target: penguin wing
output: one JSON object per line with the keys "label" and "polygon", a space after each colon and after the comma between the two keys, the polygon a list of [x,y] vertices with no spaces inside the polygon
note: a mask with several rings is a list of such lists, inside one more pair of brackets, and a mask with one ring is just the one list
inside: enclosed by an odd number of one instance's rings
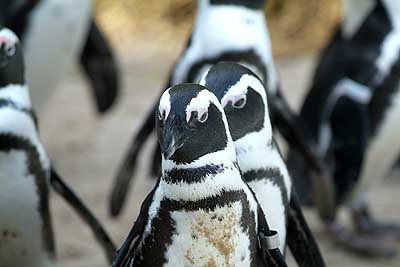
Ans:
{"label": "penguin wing", "polygon": [[139,215],[122,246],[117,252],[112,264],[112,267],[127,267],[133,258],[134,256],[134,249],[136,248],[137,242],[143,234],[146,224],[148,220],[149,208],[153,200],[153,197],[157,187],[158,187],[158,183],[154,189],[150,192],[142,204]]}
{"label": "penguin wing", "polygon": [[326,265],[321,254],[318,246],[310,230],[304,217],[295,193],[293,191],[288,212],[287,242],[288,245],[295,259],[299,266],[316,267],[322,267]]}
{"label": "penguin wing", "polygon": [[54,189],[77,213],[81,218],[91,229],[95,237],[102,247],[106,255],[109,262],[111,263],[116,251],[115,247],[111,239],[103,227],[88,208],[84,204],[79,198],[63,181],[55,170],[51,168],[50,184]]}
{"label": "penguin wing", "polygon": [[108,111],[115,101],[118,95],[119,87],[119,72],[116,60],[112,52],[112,50],[105,37],[102,33],[94,20],[92,19],[87,39],[82,52],[80,60],[81,64],[86,75],[91,83],[97,106],[98,111],[101,113]]}

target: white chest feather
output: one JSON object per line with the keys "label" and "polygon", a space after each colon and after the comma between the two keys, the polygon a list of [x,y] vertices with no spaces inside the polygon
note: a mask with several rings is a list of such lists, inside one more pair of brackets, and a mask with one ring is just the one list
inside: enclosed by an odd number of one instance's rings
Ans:
{"label": "white chest feather", "polygon": [[43,0],[37,7],[30,18],[29,27],[24,38],[24,50],[27,67],[27,79],[32,91],[32,98],[35,108],[40,108],[49,97],[52,91],[54,91],[57,84],[66,74],[69,69],[79,59],[79,55],[85,40],[89,24],[91,8],[91,0]]}
{"label": "white chest feather", "polygon": [[[176,67],[173,79],[173,85],[185,81],[186,77],[191,66],[197,62],[206,59],[211,59],[229,52],[238,52],[252,50],[257,54],[265,65],[269,74],[268,89],[275,90],[277,82],[277,77],[272,58],[271,48],[271,44],[264,15],[262,11],[256,11],[234,6],[204,7],[200,4],[194,27],[191,44],[186,51]],[[203,70],[207,71],[207,65]],[[201,77],[202,73],[198,75]]]}
{"label": "white chest feather", "polygon": [[5,134],[9,134],[28,140],[36,149],[39,155],[39,158],[44,169],[49,169],[50,163],[47,155],[38,137],[34,123],[29,115],[23,112],[15,110],[11,108],[2,108],[0,115],[0,133]]}
{"label": "white chest feather", "polygon": [[8,152],[0,152],[0,256],[0,266],[14,267],[21,266],[30,266],[34,267],[53,266],[52,262],[43,250],[42,235],[42,222],[39,211],[39,198],[34,176],[28,174],[27,158],[24,152],[20,151],[12,150]]}
{"label": "white chest feather", "polygon": [[249,249],[250,241],[247,233],[244,233],[240,224],[242,213],[242,206],[240,202],[236,202],[231,205],[217,208],[213,211],[173,212],[171,217],[175,221],[176,227],[176,231],[172,238],[172,243],[169,247],[166,253],[167,262],[165,266],[173,267],[188,266],[219,266],[223,267],[242,266],[250,266],[251,254]]}
{"label": "white chest feather", "polygon": [[285,206],[282,198],[282,194],[281,190],[278,185],[274,184],[270,181],[266,180],[257,180],[259,181],[250,182],[249,185],[255,193],[260,205],[263,210],[267,220],[270,229],[277,231],[279,233],[280,245],[280,249],[283,254],[286,243],[286,219]]}

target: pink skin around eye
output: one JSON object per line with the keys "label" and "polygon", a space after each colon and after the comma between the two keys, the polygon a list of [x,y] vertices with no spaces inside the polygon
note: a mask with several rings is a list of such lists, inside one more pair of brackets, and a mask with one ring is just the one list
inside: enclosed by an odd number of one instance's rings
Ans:
{"label": "pink skin around eye", "polygon": [[15,50],[15,43],[11,40],[8,38],[4,36],[0,36],[0,47],[3,46],[8,50],[11,50],[11,52]]}

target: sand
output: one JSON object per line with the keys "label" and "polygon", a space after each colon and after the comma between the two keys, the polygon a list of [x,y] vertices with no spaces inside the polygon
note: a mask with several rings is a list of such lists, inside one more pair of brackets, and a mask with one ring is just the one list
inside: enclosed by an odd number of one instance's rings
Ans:
{"label": "sand", "polygon": [[[96,116],[90,93],[81,77],[75,74],[68,76],[50,99],[47,106],[40,113],[41,137],[54,164],[60,173],[82,198],[106,227],[116,244],[121,245],[135,219],[141,203],[147,193],[151,189],[153,182],[147,174],[147,162],[152,146],[148,144],[145,155],[140,159],[138,172],[124,214],[115,221],[108,216],[108,198],[114,173],[135,129],[137,128],[152,102],[159,93],[175,55],[154,55],[148,57],[134,55],[122,62],[124,83],[122,95],[117,106],[111,113],[104,117]],[[108,266],[101,250],[86,227],[67,205],[54,193],[51,199],[51,206],[57,242],[59,267]],[[400,266],[400,257],[391,260],[381,261],[360,258],[338,248],[328,238],[324,232],[321,224],[311,210],[306,215],[311,227],[317,238],[328,266],[394,266]],[[313,56],[303,56],[294,58],[277,60],[283,83],[284,92],[293,107],[297,107],[307,85],[308,79],[313,66]],[[373,209],[378,215],[390,219],[400,219],[400,209],[395,195],[400,194],[400,185],[397,179],[391,179],[371,190],[370,197]]]}

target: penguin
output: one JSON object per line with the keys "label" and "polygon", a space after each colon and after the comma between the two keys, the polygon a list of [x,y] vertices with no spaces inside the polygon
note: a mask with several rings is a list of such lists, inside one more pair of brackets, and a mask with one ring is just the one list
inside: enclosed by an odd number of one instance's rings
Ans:
{"label": "penguin", "polygon": [[27,67],[27,79],[33,92],[32,99],[35,110],[41,110],[50,97],[57,85],[63,78],[71,66],[79,61],[86,76],[93,90],[93,94],[98,112],[105,113],[110,109],[117,98],[119,89],[119,72],[117,63],[111,48],[92,15],[92,0],[72,0],[68,1],[58,0],[25,0],[17,1],[7,0],[2,2],[2,24],[14,31],[22,41]]}
{"label": "penguin", "polygon": [[[399,73],[400,37],[400,2],[393,0],[345,0],[343,20],[322,52],[315,71],[311,88],[307,94],[301,109],[300,115],[307,124],[316,145],[315,149],[331,171],[334,183],[336,203],[329,218],[325,223],[335,239],[348,248],[364,255],[380,257],[388,257],[393,255],[394,251],[378,241],[383,234],[399,236],[400,227],[389,223],[378,222],[373,218],[366,201],[365,194],[367,181],[383,178],[399,152],[399,146],[393,138],[398,109],[396,100],[397,96]],[[300,154],[289,150],[288,165],[293,174],[295,187],[303,203],[307,205],[313,204],[308,188],[311,183],[304,174],[308,171]],[[338,221],[336,214],[340,207],[346,207],[350,212],[356,232],[352,232]],[[372,161],[384,161],[379,167]],[[372,236],[365,238],[359,234]]]}
{"label": "penguin", "polygon": [[34,267],[55,266],[55,252],[54,237],[49,204],[49,195],[51,187],[63,197],[89,226],[110,260],[115,252],[114,245],[103,228],[94,216],[75,194],[63,181],[52,166],[38,135],[38,126],[35,114],[31,105],[28,86],[25,79],[22,49],[18,38],[10,29],[1,27],[0,32],[0,218],[0,265],[10,267],[30,266]]}
{"label": "penguin", "polygon": [[112,266],[155,266],[172,266],[176,267],[191,266],[219,266],[223,267],[244,266],[286,266],[278,247],[279,240],[270,239],[267,243],[259,241],[262,228],[269,229],[261,209],[251,190],[243,181],[237,164],[234,146],[223,109],[215,96],[205,87],[195,84],[180,84],[166,90],[161,96],[157,109],[157,134],[162,153],[162,175],[153,189],[143,202],[140,213],[126,240],[117,254]]}
{"label": "penguin", "polygon": [[[288,142],[297,144],[316,173],[321,174],[324,169],[321,162],[314,156],[315,152],[310,150],[308,144],[303,140],[313,140],[303,136],[307,134],[307,129],[302,129],[302,123],[296,119],[280,92],[277,72],[272,58],[271,45],[264,13],[265,0],[246,1],[226,0],[198,0],[196,17],[193,30],[186,47],[178,61],[171,71],[167,85],[163,88],[168,88],[173,85],[185,82],[193,82],[197,83],[203,74],[207,70],[214,64],[221,61],[229,61],[241,63],[249,68],[263,80],[270,95],[273,124],[284,135]],[[114,217],[119,216],[128,191],[130,180],[134,171],[139,154],[146,140],[155,128],[154,117],[154,111],[158,105],[154,104],[138,133],[134,136],[133,140],[117,172],[111,194],[110,203],[110,214]],[[158,146],[154,151],[152,169],[152,175],[156,177],[159,173],[160,159],[160,152]]]}
{"label": "penguin", "polygon": [[276,141],[273,135],[269,114],[267,96],[263,83],[252,71],[245,67],[235,63],[222,62],[214,65],[205,74],[199,83],[209,89],[217,97],[225,111],[231,135],[234,142],[238,164],[241,171],[243,180],[249,185],[254,192],[265,215],[270,227],[278,231],[280,239],[280,250],[284,255],[287,244],[300,266],[325,266],[319,249],[303,215],[292,187],[291,179]]}

